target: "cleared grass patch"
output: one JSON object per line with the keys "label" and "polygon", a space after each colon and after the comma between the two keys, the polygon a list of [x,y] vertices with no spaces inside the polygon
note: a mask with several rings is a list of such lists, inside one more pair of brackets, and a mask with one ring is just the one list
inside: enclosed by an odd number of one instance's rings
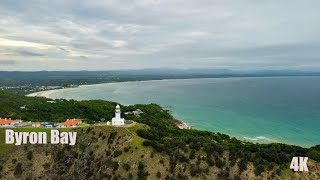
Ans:
{"label": "cleared grass patch", "polygon": [[130,145],[130,146],[135,147],[139,148],[137,149],[143,148],[147,148],[142,146],[144,145],[142,144],[145,139],[142,138],[137,135],[137,130],[140,129],[147,129],[151,127],[148,126],[143,124],[137,123],[136,122],[135,126],[130,127],[126,128],[131,134],[133,137],[133,139]]}
{"label": "cleared grass patch", "polygon": [[79,127],[89,127],[90,125],[86,123],[82,123],[77,126]]}
{"label": "cleared grass patch", "polygon": [[13,149],[14,145],[10,144],[5,144],[5,130],[7,129],[3,128],[0,128],[0,158],[5,157],[3,156],[7,156],[8,152],[9,154],[12,149]]}

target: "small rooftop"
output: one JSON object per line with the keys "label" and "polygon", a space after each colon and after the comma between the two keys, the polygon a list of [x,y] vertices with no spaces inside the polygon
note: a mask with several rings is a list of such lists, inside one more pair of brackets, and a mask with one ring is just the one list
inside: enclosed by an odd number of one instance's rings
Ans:
{"label": "small rooftop", "polygon": [[8,118],[2,119],[0,116],[0,125],[4,125],[14,123],[12,122],[16,122],[16,120],[6,119]]}
{"label": "small rooftop", "polygon": [[69,119],[67,120],[62,124],[65,125],[70,125],[68,126],[72,125],[76,125],[80,123],[81,121],[82,120],[73,119]]}

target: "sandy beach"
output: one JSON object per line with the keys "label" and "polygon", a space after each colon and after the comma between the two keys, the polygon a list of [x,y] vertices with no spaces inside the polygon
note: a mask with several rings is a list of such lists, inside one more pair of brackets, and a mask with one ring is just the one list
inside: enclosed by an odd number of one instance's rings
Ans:
{"label": "sandy beach", "polygon": [[62,90],[73,89],[71,88],[64,88],[62,89],[56,89],[43,91],[35,92],[27,95],[25,96],[32,97],[44,97],[51,98],[50,95],[58,91],[64,91]]}

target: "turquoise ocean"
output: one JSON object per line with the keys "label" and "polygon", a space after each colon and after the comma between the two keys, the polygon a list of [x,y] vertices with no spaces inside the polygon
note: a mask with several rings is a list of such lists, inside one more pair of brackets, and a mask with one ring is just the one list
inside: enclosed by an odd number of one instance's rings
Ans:
{"label": "turquoise ocean", "polygon": [[309,147],[320,143],[320,77],[265,77],[261,78],[220,78],[165,80],[145,81],[112,83],[84,86],[78,88],[58,90],[48,93],[47,97],[54,98],[61,98],[81,100],[95,99],[99,99],[115,101],[123,104],[152,103],[156,103],[169,109],[176,118],[185,122],[193,128],[198,129],[224,133],[242,140],[262,143],[275,142],[281,142]]}

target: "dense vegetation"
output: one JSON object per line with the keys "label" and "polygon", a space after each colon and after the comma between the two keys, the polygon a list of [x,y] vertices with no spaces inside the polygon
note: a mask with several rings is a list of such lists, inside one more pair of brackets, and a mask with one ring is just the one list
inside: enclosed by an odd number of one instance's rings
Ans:
{"label": "dense vegetation", "polygon": [[[241,141],[224,134],[190,129],[179,129],[176,125],[177,121],[172,117],[170,113],[155,104],[143,105],[122,106],[123,112],[132,111],[140,108],[143,112],[139,117],[132,114],[124,115],[126,119],[131,119],[137,122],[148,125],[148,127],[140,128],[136,130],[137,135],[145,139],[142,144],[147,147],[151,146],[157,154],[168,158],[168,170],[165,174],[165,179],[188,179],[188,177],[205,177],[210,175],[212,167],[220,169],[218,176],[222,179],[231,178],[236,179],[240,178],[242,172],[246,171],[249,164],[253,164],[255,176],[259,176],[263,172],[267,171],[272,172],[271,177],[275,177],[280,175],[282,170],[288,170],[292,157],[297,156],[306,156],[316,161],[320,162],[320,145],[308,148],[277,143],[267,144],[256,144]],[[53,102],[49,99],[36,97],[28,97],[4,91],[0,91],[0,117],[21,118],[25,120],[63,121],[67,118],[80,118],[92,123],[96,121],[107,120],[111,119],[114,113],[114,108],[117,103],[99,100],[81,101],[59,99]],[[109,147],[105,152],[107,157],[112,156],[103,162],[116,172],[120,165],[113,159],[120,157],[129,152],[133,152],[131,147],[126,146],[121,150]],[[117,131],[111,131],[107,136],[102,133],[93,133],[94,136],[93,141],[104,141],[108,144],[118,144],[119,139]],[[146,179],[149,175],[144,164],[139,160],[136,167],[138,179]],[[89,140],[85,137],[82,141],[87,143],[78,145],[79,152],[70,152],[68,161],[75,161],[70,158],[75,157],[84,156],[77,153],[86,151]],[[36,157],[31,151],[26,151],[26,156],[29,161]],[[21,172],[21,164],[16,164],[14,172],[18,176]],[[60,150],[54,156],[58,162],[63,163]],[[236,166],[239,173],[230,178],[231,171]],[[129,172],[132,167],[123,163],[121,167]],[[155,172],[155,177],[164,177],[164,172]],[[88,157],[93,156],[93,152],[90,151]],[[159,164],[165,164],[164,160],[160,160]],[[89,128],[84,134],[91,133]],[[25,105],[27,109],[19,109]],[[152,157],[156,154],[152,152],[150,156]],[[142,153],[141,158],[145,156]],[[88,177],[93,174],[87,174]],[[0,165],[0,169],[4,168]]]}

